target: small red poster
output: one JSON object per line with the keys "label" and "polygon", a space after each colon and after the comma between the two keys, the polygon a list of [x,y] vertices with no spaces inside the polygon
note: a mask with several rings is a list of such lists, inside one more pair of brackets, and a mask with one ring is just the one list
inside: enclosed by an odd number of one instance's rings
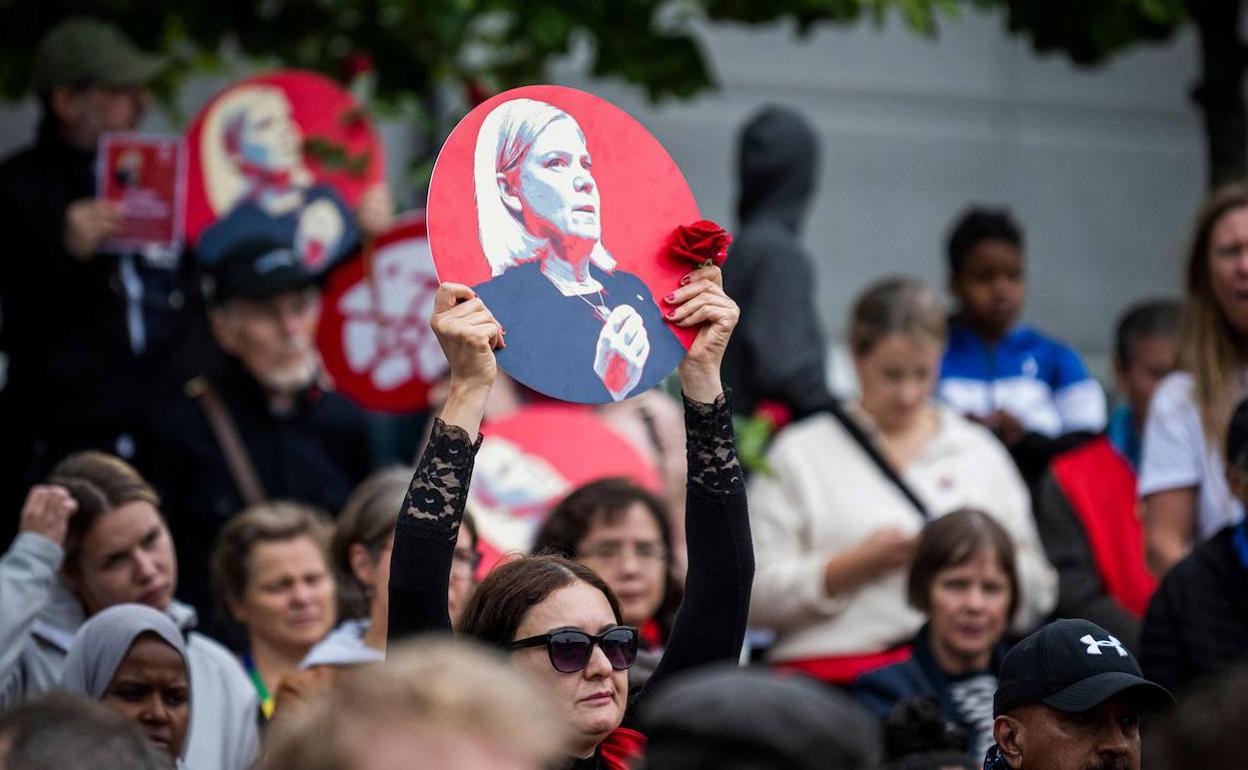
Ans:
{"label": "small red poster", "polygon": [[181,219],[185,190],[185,169],[181,138],[176,136],[124,132],[120,133],[105,133],[100,139],[97,156],[97,197],[115,203],[123,215],[122,231],[103,245],[103,250],[116,253],[175,248],[181,240]]}
{"label": "small red poster", "polygon": [[435,164],[428,201],[429,237],[439,278],[472,286],[507,331],[507,347],[497,352],[498,364],[522,384],[556,399],[580,403],[612,403],[652,388],[677,367],[697,331],[668,324],[660,299],[676,288],[690,265],[669,255],[667,247],[675,228],[700,220],[697,204],[679,168],[656,138],[625,111],[591,94],[559,86],[532,86],[511,90],[487,100],[462,119],[443,146]]}
{"label": "small red poster", "polygon": [[324,290],[318,342],[324,364],[339,390],[367,409],[396,413],[419,411],[427,406],[429,387],[445,373],[448,364],[432,331],[429,320],[438,283],[428,245],[423,211],[403,215],[391,230],[377,237],[365,251],[351,258],[331,273]]}
{"label": "small red poster", "polygon": [[212,267],[242,241],[266,240],[293,248],[311,272],[322,275],[357,249],[361,238],[354,211],[366,189],[382,180],[383,149],[369,118],[348,91],[332,80],[316,73],[298,70],[281,70],[253,77],[228,87],[199,112],[187,133],[189,164],[185,233],[199,260]]}
{"label": "small red poster", "polygon": [[528,552],[537,530],[551,508],[576,487],[601,478],[624,477],[657,494],[662,485],[656,468],[591,408],[565,404],[531,404],[506,417],[483,427],[484,439],[476,459],[468,504],[477,520],[482,539],[490,546],[485,553]]}

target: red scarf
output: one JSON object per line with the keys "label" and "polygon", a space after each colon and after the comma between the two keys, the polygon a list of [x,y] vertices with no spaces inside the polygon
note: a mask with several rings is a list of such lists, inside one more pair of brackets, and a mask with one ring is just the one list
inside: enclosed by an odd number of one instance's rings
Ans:
{"label": "red scarf", "polygon": [[908,660],[911,655],[911,647],[906,645],[879,652],[784,661],[772,665],[778,669],[799,672],[823,681],[841,685],[851,685],[861,674]]}
{"label": "red scarf", "polygon": [[1051,465],[1055,479],[1082,523],[1100,576],[1108,594],[1126,609],[1138,617],[1142,617],[1157,582],[1145,564],[1143,531],[1137,511],[1137,487],[1135,472],[1104,435],[1059,456]]}
{"label": "red scarf", "polygon": [[605,766],[611,770],[630,770],[634,761],[643,755],[647,739],[642,733],[628,728],[619,727],[610,733],[599,746],[599,754]]}

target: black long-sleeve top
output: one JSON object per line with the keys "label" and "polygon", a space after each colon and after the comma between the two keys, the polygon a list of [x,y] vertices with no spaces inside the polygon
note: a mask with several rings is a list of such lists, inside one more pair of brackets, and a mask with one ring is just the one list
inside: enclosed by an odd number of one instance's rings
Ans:
{"label": "black long-sleeve top", "polygon": [[[686,517],[688,564],[685,592],[662,659],[645,690],[632,693],[623,724],[630,727],[646,690],[676,673],[709,663],[738,659],[745,632],[754,565],[744,482],[736,453],[730,412],[726,397],[721,396],[711,405],[685,399],[688,465]],[[447,596],[453,549],[466,500],[475,454],[482,438],[472,442],[465,431],[436,420],[428,446],[417,467],[396,524],[390,576],[388,644],[393,644],[416,633],[451,630]],[[597,767],[595,758],[585,767]]]}

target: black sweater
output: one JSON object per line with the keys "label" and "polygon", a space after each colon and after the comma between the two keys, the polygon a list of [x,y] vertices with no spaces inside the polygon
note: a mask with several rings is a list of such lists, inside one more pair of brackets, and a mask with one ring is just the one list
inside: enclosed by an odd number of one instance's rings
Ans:
{"label": "black sweater", "polygon": [[[704,664],[737,659],[745,633],[754,563],[743,477],[737,460],[728,401],[723,395],[712,405],[685,400],[688,465],[686,518],[688,571],[685,594],[661,661],[645,691],[632,693],[623,725],[632,727],[644,693],[674,674]],[[452,555],[480,437],[473,444],[465,431],[436,420],[429,445],[419,463],[396,524],[389,590],[389,645],[421,632],[450,631],[447,594]],[[591,764],[575,766],[598,767],[596,756]]]}
{"label": "black sweater", "polygon": [[1225,528],[1198,547],[1168,573],[1150,601],[1143,625],[1139,659],[1145,675],[1179,696],[1203,679],[1221,674],[1236,664],[1248,660],[1248,572],[1240,562],[1233,546],[1233,538],[1238,525]]}

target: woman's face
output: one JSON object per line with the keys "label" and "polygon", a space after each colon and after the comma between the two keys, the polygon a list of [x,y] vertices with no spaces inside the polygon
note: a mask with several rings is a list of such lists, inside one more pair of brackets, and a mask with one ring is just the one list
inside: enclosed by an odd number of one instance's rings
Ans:
{"label": "woman's face", "polygon": [[511,194],[518,202],[524,227],[534,236],[566,244],[565,248],[578,241],[591,246],[601,238],[601,208],[599,194],[591,169],[592,163],[585,141],[576,123],[567,117],[549,123],[526,153],[517,169],[503,182],[504,195]]}
{"label": "woman's face", "polygon": [[994,551],[985,548],[964,564],[940,570],[932,582],[930,598],[930,635],[933,644],[949,655],[972,664],[977,668],[986,668],[991,659],[992,650],[1006,630],[1009,620],[1008,613],[1012,598],[1009,579]]}
{"label": "woman's face", "polygon": [[151,742],[174,759],[180,755],[186,736],[190,713],[190,694],[185,660],[174,648],[154,634],[143,634],[135,640],[116,671],[103,696],[102,702],[118,710],[143,730]]}
{"label": "woman's face", "polygon": [[943,351],[941,344],[924,335],[904,333],[893,333],[882,338],[866,353],[854,359],[860,386],[862,405],[882,430],[904,429],[921,415],[931,395],[939,373],[940,361]]}
{"label": "woman's face", "polygon": [[141,603],[163,611],[172,601],[176,585],[176,560],[170,534],[158,511],[149,502],[135,501],[123,505],[99,517],[83,538],[77,566],[67,574],[71,587],[79,597],[89,615],[120,603]]}
{"label": "woman's face", "polygon": [[654,515],[644,503],[636,502],[611,522],[605,515],[599,515],[595,523],[577,546],[577,558],[596,572],[606,581],[619,600],[624,622],[639,627],[654,617],[663,601],[668,560],[660,529]]}
{"label": "woman's face", "polygon": [[290,105],[284,98],[263,98],[255,101],[245,112],[239,138],[239,154],[247,164],[270,171],[287,171],[295,169],[301,163],[301,146],[302,140],[298,127],[292,119]]}
{"label": "woman's face", "polygon": [[1215,301],[1226,316],[1231,326],[1242,334],[1248,334],[1248,207],[1240,207],[1229,211],[1222,215],[1211,230],[1208,253],[1211,286]]}
{"label": "woman's face", "polygon": [[[622,722],[628,695],[627,671],[615,671],[600,648],[595,646],[589,662],[580,672],[560,673],[551,664],[545,647],[525,648],[512,653],[514,662],[549,688],[577,739],[578,755],[584,756]],[[559,629],[577,629],[596,636],[618,624],[604,593],[586,583],[577,581],[554,592],[527,612],[516,632],[515,640],[546,634]]]}
{"label": "woman's face", "polygon": [[335,585],[320,547],[309,537],[298,537],[287,540],[258,543],[249,555],[249,578],[242,599],[231,603],[231,610],[238,620],[246,626],[253,640],[260,640],[288,654],[301,656],[328,633],[335,620]]}

